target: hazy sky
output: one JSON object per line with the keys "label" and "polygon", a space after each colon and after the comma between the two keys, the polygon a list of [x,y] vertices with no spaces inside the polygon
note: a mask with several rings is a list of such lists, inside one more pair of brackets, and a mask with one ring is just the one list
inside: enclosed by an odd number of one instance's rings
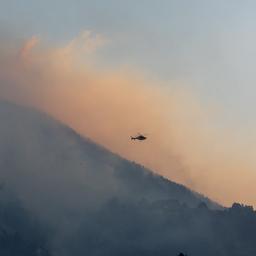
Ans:
{"label": "hazy sky", "polygon": [[[252,1],[230,1],[185,0],[170,1],[133,0],[85,1],[50,0],[40,1],[0,0],[0,26],[1,46],[6,36],[9,40],[13,36],[18,43],[24,42],[24,46],[21,50],[21,60],[5,56],[6,46],[1,47],[1,65],[0,76],[15,87],[9,88],[4,84],[0,92],[33,104],[45,110],[73,127],[80,132],[91,137],[114,151],[128,158],[142,163],[156,170],[167,177],[177,180],[224,203],[231,203],[234,199],[255,204],[255,200],[248,184],[255,184],[256,149],[255,86],[256,78],[254,70],[256,63],[256,3]],[[132,148],[127,138],[132,133],[141,130],[151,131],[149,143],[137,148]],[[185,177],[177,177],[176,173],[168,173],[173,157],[181,161],[186,170]],[[68,64],[73,57],[87,65],[84,71],[69,69]],[[174,89],[172,94],[165,98],[165,89]],[[35,46],[40,49],[34,55],[28,54]],[[82,86],[90,84],[89,89]]]}
{"label": "hazy sky", "polygon": [[254,84],[256,80],[254,69],[256,52],[256,5],[255,1],[220,0],[215,1],[203,0],[162,0],[158,1],[144,0],[132,0],[128,1],[120,0],[96,1],[77,0],[73,1],[63,0],[27,1],[13,0],[1,0],[0,7],[0,24],[11,26],[19,31],[20,36],[29,37],[36,34],[49,41],[58,42],[66,41],[75,36],[82,30],[88,29],[104,35],[111,42],[100,51],[101,63],[116,66],[125,65],[136,66],[150,75],[164,80],[179,81],[190,87],[197,93],[201,95],[203,100],[212,100],[224,106],[227,112],[227,117],[231,119],[238,117],[244,121],[255,122],[254,111],[256,104],[254,98],[256,91]]}

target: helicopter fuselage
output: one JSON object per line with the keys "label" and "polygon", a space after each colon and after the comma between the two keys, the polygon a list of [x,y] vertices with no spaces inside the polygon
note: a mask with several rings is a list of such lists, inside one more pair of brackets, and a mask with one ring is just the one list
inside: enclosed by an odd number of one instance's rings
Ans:
{"label": "helicopter fuselage", "polygon": [[141,141],[146,139],[148,138],[142,135],[138,135],[140,136],[132,137],[131,136],[131,140],[141,140]]}

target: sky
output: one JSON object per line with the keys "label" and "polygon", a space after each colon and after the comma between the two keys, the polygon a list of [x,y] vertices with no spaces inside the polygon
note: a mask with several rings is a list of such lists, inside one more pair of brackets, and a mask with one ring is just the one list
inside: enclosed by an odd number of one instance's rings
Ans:
{"label": "sky", "polygon": [[253,95],[255,78],[253,68],[255,64],[255,32],[256,19],[254,13],[256,5],[253,1],[187,1],[116,1],[112,0],[108,1],[48,1],[11,1],[1,0],[0,18],[1,24],[5,24],[15,27],[19,32],[20,36],[29,37],[36,34],[46,39],[57,43],[67,41],[77,35],[81,30],[91,30],[104,35],[112,41],[101,53],[101,56],[108,66],[135,65],[151,75],[164,80],[180,80],[188,86],[207,97],[207,100],[213,100],[225,105],[229,116],[235,117],[232,108],[241,113],[240,117],[249,121],[253,115],[254,99]]}
{"label": "sky", "polygon": [[83,30],[90,30],[103,35],[109,39],[110,43],[100,51],[100,64],[114,67],[122,65],[136,67],[145,72],[150,76],[166,81],[178,81],[190,87],[208,101],[216,102],[224,106],[228,118],[242,120],[250,123],[253,118],[255,82],[254,68],[255,64],[256,20],[254,13],[256,5],[253,1],[190,1],[186,0],[178,1],[118,1],[114,0],[106,1],[69,1],[65,0],[43,1],[11,1],[1,0],[0,19],[2,26],[6,25],[15,28],[21,37],[30,37],[35,34],[55,43],[65,42],[74,37]]}
{"label": "sky", "polygon": [[[162,174],[210,196],[219,201],[229,204],[236,198],[245,202],[256,204],[247,185],[252,186],[256,182],[255,159],[256,146],[255,93],[256,32],[255,1],[207,1],[203,0],[151,1],[125,1],[121,0],[97,1],[82,1],[52,0],[38,1],[0,0],[0,25],[2,49],[5,49],[4,38],[14,38],[21,45],[20,56],[31,64],[51,81],[53,72],[58,73],[56,81],[63,82],[61,76],[63,69],[67,71],[65,63],[75,56],[76,64],[80,70],[85,65],[87,69],[81,81],[88,79],[99,86],[99,92],[92,87],[87,94],[98,99],[99,106],[95,107],[95,103],[88,104],[90,97],[82,99],[68,109],[63,103],[70,93],[68,85],[56,86],[56,92],[48,91],[44,94],[48,100],[37,105],[32,98],[38,99],[35,95],[34,89],[29,89],[32,96],[27,99],[25,95],[22,100],[29,101],[70,125],[80,132],[91,137],[112,150],[128,158],[142,163]],[[154,137],[154,151],[150,152],[144,145],[142,149],[128,149],[125,141],[115,141],[115,135],[134,133],[143,130],[149,133],[149,137]],[[176,158],[175,162],[182,162],[182,169],[187,169],[186,174],[169,174],[166,170],[175,164],[168,158]],[[85,105],[95,116],[85,115],[92,124],[89,128],[82,123],[81,116],[85,114]],[[63,66],[57,65],[57,70],[45,70],[49,59],[52,65],[62,61]],[[71,103],[77,100],[75,95],[84,92],[74,88],[69,99]],[[124,123],[126,115],[130,115],[128,128],[113,120],[119,118]],[[75,74],[80,77],[81,73],[72,71],[66,80],[77,81]],[[50,99],[57,95],[66,95],[57,103]],[[23,64],[17,67],[16,74],[22,75]],[[28,54],[39,48],[41,52],[32,57]],[[220,185],[221,181],[227,184],[233,175],[232,186]],[[95,112],[101,110],[107,115],[107,119]],[[102,127],[103,119],[105,123],[105,129],[95,128],[97,124]],[[145,118],[140,121],[136,120],[136,113]],[[118,105],[125,115],[115,111]],[[43,53],[47,56],[41,64]],[[215,191],[218,183],[220,187],[219,192]],[[61,111],[61,105],[65,111]]]}

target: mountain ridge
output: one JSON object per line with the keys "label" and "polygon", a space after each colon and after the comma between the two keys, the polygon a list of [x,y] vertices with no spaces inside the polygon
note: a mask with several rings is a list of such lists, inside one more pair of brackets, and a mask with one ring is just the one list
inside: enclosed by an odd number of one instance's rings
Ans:
{"label": "mountain ridge", "polygon": [[[138,171],[142,172],[149,180],[152,179],[151,183],[155,182],[155,186],[158,186],[160,190],[166,190],[167,194],[170,193],[170,197],[173,190],[176,192],[180,189],[186,198],[186,196],[191,198],[194,196],[198,202],[193,204],[194,207],[202,201],[206,203],[209,208],[218,209],[222,208],[222,206],[202,195],[182,185],[172,181],[143,166],[142,165],[128,160],[118,154],[111,151],[105,147],[95,142],[89,138],[81,135],[72,128],[61,122],[53,118],[48,114],[34,109],[30,107],[17,105],[10,102],[4,101],[0,101],[0,110],[1,118],[4,119],[3,116],[4,112],[8,112],[8,118],[10,119],[15,112],[20,112],[18,114],[24,116],[18,118],[23,118],[22,122],[31,122],[33,128],[33,121],[47,122],[47,126],[46,124],[45,127],[35,127],[40,129],[44,136],[47,136],[47,131],[49,137],[51,137],[49,130],[49,126],[53,125],[52,128],[56,129],[56,127],[64,130],[68,138],[72,137],[73,142],[71,143],[76,143],[83,151],[87,153],[87,158],[92,158],[96,156],[101,162],[107,161],[111,161],[113,158],[116,163],[118,158],[117,168],[121,170],[127,167],[127,173],[122,171],[117,175],[124,176],[129,179],[128,173],[133,173],[134,177],[130,177],[133,181],[128,185],[132,185],[135,190],[136,179],[140,178],[143,179],[143,175],[141,176],[135,173]],[[185,201],[180,198],[181,202],[185,203]],[[27,112],[27,114],[21,113],[20,110],[23,112]],[[82,165],[83,160],[84,159],[80,159]],[[15,120],[14,121],[13,125],[15,128]],[[141,184],[137,184],[137,186],[141,186]],[[172,190],[169,186],[173,186]],[[31,116],[30,119],[26,116]],[[19,126],[22,127],[22,126],[19,122]],[[7,125],[11,127],[11,124]],[[48,138],[53,140],[54,138]],[[135,178],[136,174],[138,176]],[[160,183],[157,185],[158,181]],[[12,118],[15,119],[17,117]]]}
{"label": "mountain ridge", "polygon": [[81,256],[85,255],[96,256],[115,256],[119,255],[130,256],[163,256],[176,255],[183,250],[187,255],[230,256],[247,256],[256,254],[256,214],[253,208],[236,203],[230,208],[224,208],[180,184],[174,183],[142,166],[131,162],[115,154],[84,137],[65,125],[55,120],[48,115],[23,106],[0,102],[0,178],[1,182],[0,197],[0,256]]}

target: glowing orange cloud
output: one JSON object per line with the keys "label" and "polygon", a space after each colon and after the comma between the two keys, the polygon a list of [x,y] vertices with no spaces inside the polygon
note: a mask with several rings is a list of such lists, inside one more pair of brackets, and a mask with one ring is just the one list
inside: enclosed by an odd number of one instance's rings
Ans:
{"label": "glowing orange cloud", "polygon": [[[101,70],[91,67],[86,56],[100,46],[104,40],[91,38],[92,34],[88,32],[76,38],[66,45],[58,48],[46,47],[34,50],[30,55],[29,61],[25,58],[17,58],[15,53],[3,54],[4,49],[0,49],[0,94],[2,98],[34,106],[49,113],[58,119],[66,123],[79,132],[127,158],[141,163],[153,169],[160,174],[189,186],[225,204],[229,204],[236,200],[256,205],[255,190],[256,175],[255,171],[256,163],[255,157],[256,148],[246,136],[238,135],[235,128],[221,120],[216,109],[211,106],[202,105],[196,96],[180,86],[167,87],[154,85],[138,72],[119,70],[111,71]],[[142,131],[148,134],[149,139],[142,143],[138,143],[130,140],[130,136]],[[21,49],[21,56],[25,55],[39,42],[35,37]],[[83,50],[76,45],[84,45]]]}
{"label": "glowing orange cloud", "polygon": [[28,40],[27,40],[23,46],[20,51],[20,56],[22,57],[26,57],[28,54],[39,42],[40,41],[38,36],[33,36]]}

